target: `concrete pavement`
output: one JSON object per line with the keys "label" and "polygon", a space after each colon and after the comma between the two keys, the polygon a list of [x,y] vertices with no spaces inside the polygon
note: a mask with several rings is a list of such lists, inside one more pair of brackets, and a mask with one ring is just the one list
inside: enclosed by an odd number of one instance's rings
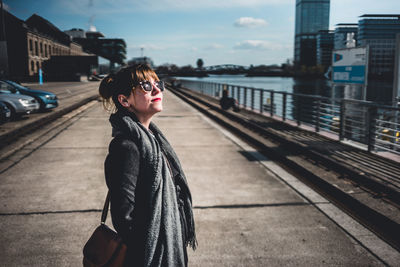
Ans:
{"label": "concrete pavement", "polygon": [[[254,152],[240,146],[196,111],[170,93],[165,92],[164,111],[155,118],[155,122],[164,132],[179,156],[192,190],[199,248],[194,252],[190,251],[189,266],[382,266],[382,262],[317,208],[315,204],[325,205],[324,199],[318,199],[319,203],[312,203],[252,157]],[[8,159],[15,164],[0,165],[0,222],[2,229],[0,236],[0,266],[81,266],[82,247],[100,220],[100,213],[106,193],[103,172],[103,164],[111,134],[107,113],[103,111],[99,102],[90,102],[82,112],[76,115],[65,125],[45,134]]]}

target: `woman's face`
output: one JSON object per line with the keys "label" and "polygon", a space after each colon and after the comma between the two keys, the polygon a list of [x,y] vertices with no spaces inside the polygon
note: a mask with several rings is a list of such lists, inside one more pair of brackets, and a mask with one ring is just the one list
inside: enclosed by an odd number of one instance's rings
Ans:
{"label": "woman's face", "polygon": [[151,92],[144,91],[140,85],[136,86],[132,93],[129,96],[127,100],[130,105],[128,109],[133,112],[138,116],[151,116],[161,111],[162,111],[162,105],[163,95],[160,88],[156,87],[154,79],[150,77],[149,82],[151,82],[153,88]]}

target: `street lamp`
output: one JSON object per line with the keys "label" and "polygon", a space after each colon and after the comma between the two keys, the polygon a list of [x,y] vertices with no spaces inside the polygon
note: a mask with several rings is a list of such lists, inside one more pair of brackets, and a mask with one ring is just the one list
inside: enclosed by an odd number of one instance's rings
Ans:
{"label": "street lamp", "polygon": [[0,77],[4,77],[8,75],[9,74],[8,69],[8,61],[7,44],[6,40],[5,23],[4,13],[3,2],[4,1],[0,0],[1,7],[1,11],[0,15],[1,17],[1,27],[2,25],[0,32]]}

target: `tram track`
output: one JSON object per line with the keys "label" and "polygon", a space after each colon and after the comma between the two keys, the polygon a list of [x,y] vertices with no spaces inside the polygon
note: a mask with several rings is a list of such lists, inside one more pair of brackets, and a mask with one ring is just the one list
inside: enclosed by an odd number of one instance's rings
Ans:
{"label": "tram track", "polygon": [[[294,127],[246,110],[239,113],[221,110],[216,100],[192,91],[180,88],[170,88],[173,93],[203,113],[239,136],[269,158],[275,161],[308,185],[334,203],[347,213],[380,237],[397,250],[400,251],[400,230],[399,219],[400,196],[399,192],[400,178],[400,164],[375,156],[340,143]],[[366,192],[369,196],[369,201],[357,199],[358,195],[365,195]],[[315,149],[315,143],[321,143],[322,149]],[[379,205],[375,203],[369,205],[368,201],[375,202],[379,202]],[[293,131],[297,131],[297,135],[293,137]],[[378,206],[386,205],[383,209]],[[311,142],[314,146],[310,149]],[[356,190],[356,193],[350,193]]]}

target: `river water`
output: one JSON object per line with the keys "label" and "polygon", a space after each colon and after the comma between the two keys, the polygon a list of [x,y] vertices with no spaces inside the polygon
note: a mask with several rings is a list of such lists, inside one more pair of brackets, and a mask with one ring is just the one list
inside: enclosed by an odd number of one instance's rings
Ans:
{"label": "river water", "polygon": [[303,79],[288,77],[247,77],[244,75],[211,75],[208,77],[177,77],[178,79],[182,79],[202,82],[212,82],[216,83],[236,85],[240,86],[267,89],[291,93],[298,93],[323,96],[333,98],[341,98],[363,100],[368,100],[389,103],[391,102],[391,91],[392,83],[377,82],[371,83],[368,87],[368,95],[363,86],[357,85],[334,85],[330,80],[324,79]]}

